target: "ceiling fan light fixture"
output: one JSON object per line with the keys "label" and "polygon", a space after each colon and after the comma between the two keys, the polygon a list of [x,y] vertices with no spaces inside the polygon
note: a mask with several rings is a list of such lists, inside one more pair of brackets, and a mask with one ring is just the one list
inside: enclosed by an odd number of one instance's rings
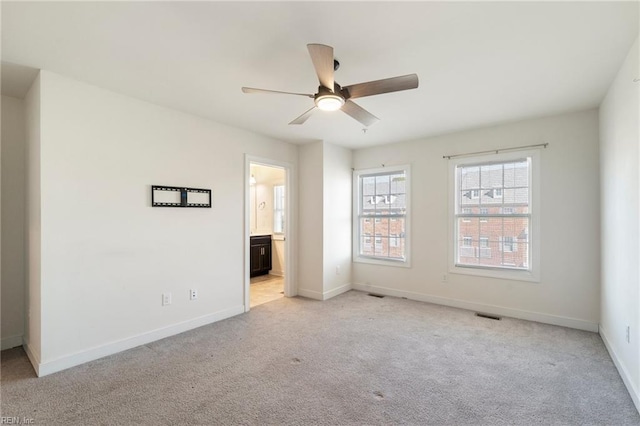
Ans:
{"label": "ceiling fan light fixture", "polygon": [[339,109],[344,105],[345,101],[342,97],[334,94],[328,94],[319,96],[314,100],[318,108],[324,111],[335,111]]}

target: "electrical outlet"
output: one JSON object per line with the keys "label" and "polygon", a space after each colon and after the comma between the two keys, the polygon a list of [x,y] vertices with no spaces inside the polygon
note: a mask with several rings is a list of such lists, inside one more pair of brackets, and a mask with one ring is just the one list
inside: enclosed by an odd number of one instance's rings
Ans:
{"label": "electrical outlet", "polygon": [[172,298],[171,293],[163,293],[162,296],[162,305],[165,306],[170,305],[172,302]]}
{"label": "electrical outlet", "polygon": [[630,343],[630,327],[628,324],[626,327],[626,339],[627,343]]}
{"label": "electrical outlet", "polygon": [[336,266],[336,275],[340,275],[340,266]]}
{"label": "electrical outlet", "polygon": [[447,274],[443,274],[441,278],[441,281],[444,283],[448,282],[448,278]]}
{"label": "electrical outlet", "polygon": [[194,300],[198,298],[198,293],[197,289],[191,289],[190,292],[190,300]]}

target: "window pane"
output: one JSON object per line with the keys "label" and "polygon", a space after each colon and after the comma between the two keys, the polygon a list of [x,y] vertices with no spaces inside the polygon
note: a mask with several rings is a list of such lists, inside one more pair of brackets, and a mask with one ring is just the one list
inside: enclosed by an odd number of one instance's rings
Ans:
{"label": "window pane", "polygon": [[480,167],[464,167],[459,169],[460,171],[460,190],[464,192],[470,189],[475,189],[479,188],[479,177]]}
{"label": "window pane", "polygon": [[480,167],[480,178],[481,180],[480,185],[482,189],[491,189],[495,187],[503,187],[502,181],[503,175],[502,164],[492,164],[490,165],[484,165]]}
{"label": "window pane", "polygon": [[472,262],[470,263],[490,267],[528,268],[529,248],[528,236],[529,222],[529,217],[490,217],[480,222],[479,226],[480,240],[478,256],[478,262]]}
{"label": "window pane", "polygon": [[358,211],[359,221],[359,236],[355,241],[360,245],[358,252],[364,256],[388,259],[404,259],[406,238],[405,231],[405,220],[407,200],[407,175],[405,171],[390,170],[388,174],[360,175],[358,187],[360,191]]}
{"label": "window pane", "polygon": [[[530,214],[529,160],[525,159],[496,164],[486,164],[457,167],[456,197],[458,197],[458,213],[456,233],[457,264],[524,269],[529,269],[529,217],[517,216]],[[478,218],[460,216],[469,215],[488,215]]]}
{"label": "window pane", "polygon": [[363,177],[362,179],[361,177],[362,189],[362,195],[365,196],[370,195],[374,195],[375,193],[375,177]]}
{"label": "window pane", "polygon": [[390,208],[393,210],[398,210],[402,212],[406,209],[406,195],[404,194],[399,194],[395,195],[393,194],[389,196]]}
{"label": "window pane", "polygon": [[273,187],[274,191],[274,214],[273,218],[274,220],[273,227],[274,233],[284,233],[285,221],[285,187],[282,185],[277,185]]}
{"label": "window pane", "polygon": [[375,189],[375,194],[377,195],[381,195],[383,196],[389,194],[390,190],[390,178],[387,174],[382,176],[376,176],[375,179],[376,184]]}
{"label": "window pane", "polygon": [[405,173],[397,173],[399,174],[394,174],[390,176],[390,193],[395,194],[402,194],[406,193],[405,185],[406,177]]}
{"label": "window pane", "polygon": [[504,188],[525,187],[529,187],[529,169],[528,164],[530,163],[526,160],[523,160],[515,162],[505,163],[504,168]]}
{"label": "window pane", "polygon": [[370,256],[374,254],[373,245],[373,237],[370,235],[362,234],[360,245],[360,254]]}
{"label": "window pane", "polygon": [[373,220],[360,218],[360,235],[373,235],[374,233],[374,226],[375,224]]}

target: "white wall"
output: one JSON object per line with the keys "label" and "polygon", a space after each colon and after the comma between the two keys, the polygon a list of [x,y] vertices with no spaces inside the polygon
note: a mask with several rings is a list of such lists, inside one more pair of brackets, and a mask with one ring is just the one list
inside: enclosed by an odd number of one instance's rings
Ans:
{"label": "white wall", "polygon": [[[353,269],[354,288],[438,303],[596,331],[599,320],[599,273],[598,116],[595,110],[529,120],[398,144],[354,151],[354,165],[356,169],[373,168],[385,165],[412,164],[411,204],[412,202],[411,269],[355,263]],[[448,255],[450,237],[448,233],[448,162],[442,155],[474,152],[491,149],[523,146],[547,142],[550,146],[541,152],[541,282],[513,281],[448,273]],[[448,274],[448,283],[441,282],[442,274]]]}
{"label": "white wall", "polygon": [[299,147],[299,205],[298,209],[299,213],[298,292],[299,295],[319,300],[323,300],[323,142],[315,142]]}
{"label": "white wall", "polygon": [[[239,313],[244,312],[244,153],[294,164],[298,161],[296,146],[133,99],[43,70],[41,74],[41,208],[42,322],[41,375]],[[153,208],[149,205],[151,184],[212,188],[213,209]],[[173,304],[161,307],[161,294],[172,292]],[[199,299],[189,301],[190,288],[198,289]],[[37,169],[37,159],[30,159],[32,169]]]}
{"label": "white wall", "polygon": [[[299,279],[298,295],[325,301],[351,288],[351,150],[320,141],[302,146],[299,151],[300,181],[301,194],[299,200],[300,224]],[[340,267],[340,273],[336,274],[336,267]]]}
{"label": "white wall", "polygon": [[[632,80],[640,77],[640,70],[638,52],[639,46],[636,40],[600,107],[600,159],[601,175],[602,255],[601,319],[600,332],[639,410],[640,406],[640,240],[639,218],[640,180],[639,118],[640,84]],[[630,343],[626,338],[626,326],[630,326]]]}
{"label": "white wall", "polygon": [[[325,294],[325,299],[350,287],[351,281],[352,233],[352,150],[330,144],[325,142],[323,147],[323,259],[324,279],[323,290]],[[339,273],[335,270],[339,267]]]}
{"label": "white wall", "polygon": [[42,315],[41,308],[41,184],[41,75],[37,76],[24,99],[25,115],[26,183],[26,216],[25,220],[26,232],[25,240],[26,248],[25,257],[26,267],[25,307],[26,309],[24,341],[27,353],[34,364],[39,365],[41,358]]}
{"label": "white wall", "polygon": [[255,198],[254,210],[256,218],[256,227],[254,233],[257,234],[272,234],[273,230],[273,186],[269,183],[259,182],[254,186]]}
{"label": "white wall", "polygon": [[17,346],[21,346],[24,332],[24,322],[25,300],[24,294],[25,282],[25,181],[26,177],[25,166],[25,139],[24,106],[23,100],[11,97],[2,96],[1,103],[1,126],[2,132],[1,151],[1,182],[2,212],[1,217],[2,225],[1,242],[2,246],[1,285],[2,302],[1,309],[1,322],[2,350]]}

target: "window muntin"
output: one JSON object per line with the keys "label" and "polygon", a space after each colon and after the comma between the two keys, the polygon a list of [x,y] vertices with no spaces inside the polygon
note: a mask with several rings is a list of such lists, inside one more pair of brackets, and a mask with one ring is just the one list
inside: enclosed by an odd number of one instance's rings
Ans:
{"label": "window muntin", "polygon": [[[407,216],[408,206],[408,166],[402,167],[385,167],[384,169],[366,170],[354,172],[354,209],[357,213],[354,219],[354,260],[371,263],[382,261],[402,262],[406,267],[408,257],[407,232],[408,220]],[[363,235],[375,236],[368,241],[361,237]]]}
{"label": "window muntin", "polygon": [[[454,266],[498,269],[531,270],[531,243],[530,239],[531,217],[531,157],[503,161],[474,164],[458,164],[455,168],[455,211],[454,225],[455,241]],[[474,192],[476,188],[480,188],[477,198]]]}

